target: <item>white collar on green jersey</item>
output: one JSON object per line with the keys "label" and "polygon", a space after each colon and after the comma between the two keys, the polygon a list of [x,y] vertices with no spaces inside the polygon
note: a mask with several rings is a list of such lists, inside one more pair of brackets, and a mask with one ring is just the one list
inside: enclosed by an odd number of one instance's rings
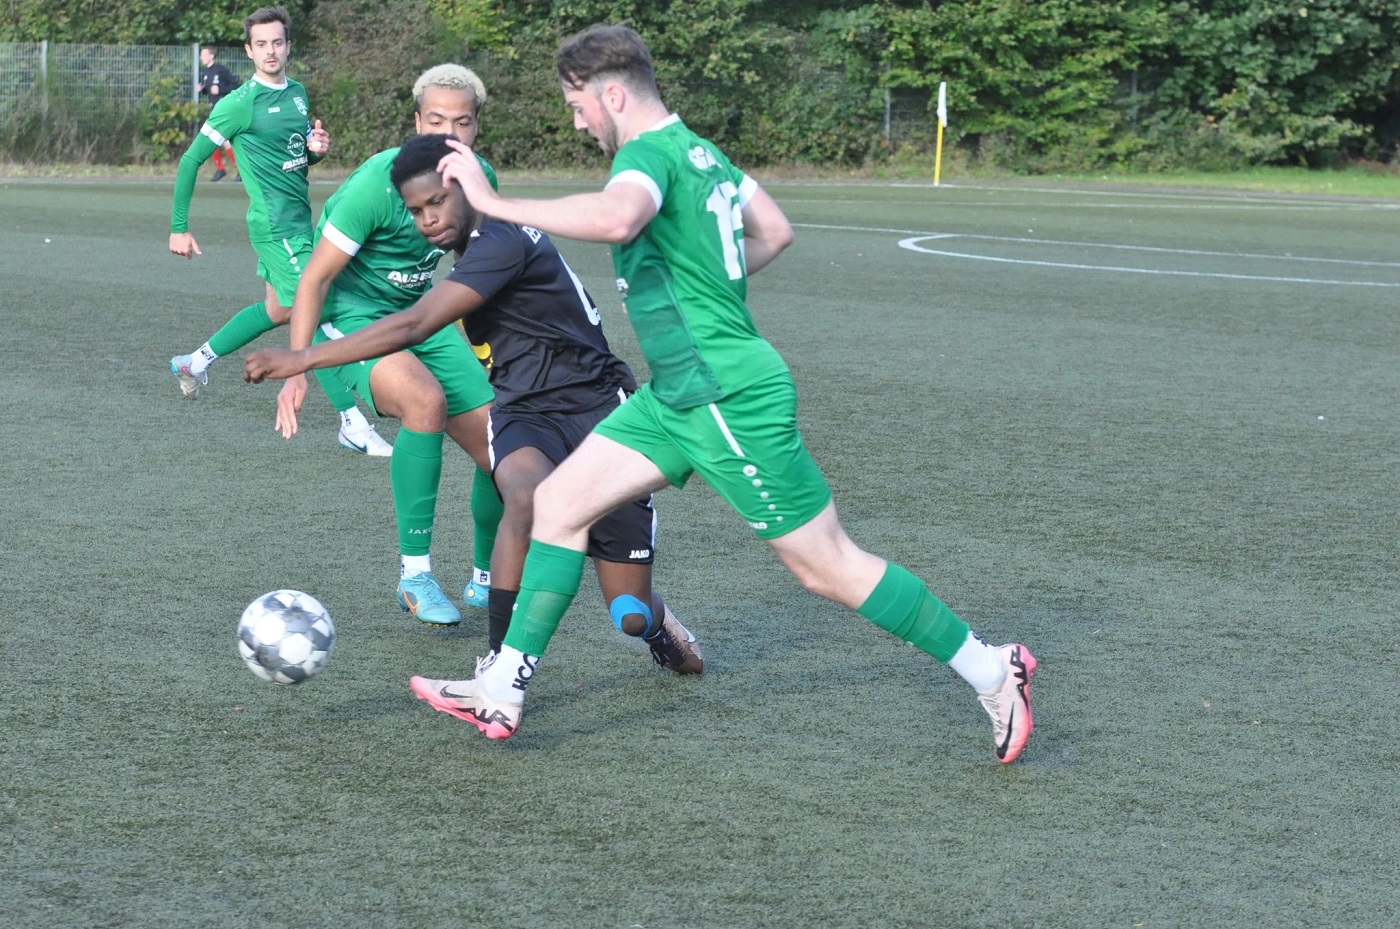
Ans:
{"label": "white collar on green jersey", "polygon": [[679,115],[673,112],[648,129],[643,132],[648,132],[660,130],[680,121]]}
{"label": "white collar on green jersey", "polygon": [[271,89],[278,90],[286,89],[288,85],[288,80],[284,75],[284,81],[280,84],[273,84],[261,78],[259,74],[255,73],[252,79],[253,80]]}

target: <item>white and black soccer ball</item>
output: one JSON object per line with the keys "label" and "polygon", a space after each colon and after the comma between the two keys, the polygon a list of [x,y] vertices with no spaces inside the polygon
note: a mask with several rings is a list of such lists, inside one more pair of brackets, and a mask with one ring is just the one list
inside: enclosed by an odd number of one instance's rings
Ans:
{"label": "white and black soccer ball", "polygon": [[317,599],[304,592],[283,589],[270,592],[254,600],[244,611],[240,620],[238,633],[240,654],[247,665],[258,677],[277,684],[292,685],[308,680],[322,671],[329,661],[335,638],[334,624],[329,614]]}

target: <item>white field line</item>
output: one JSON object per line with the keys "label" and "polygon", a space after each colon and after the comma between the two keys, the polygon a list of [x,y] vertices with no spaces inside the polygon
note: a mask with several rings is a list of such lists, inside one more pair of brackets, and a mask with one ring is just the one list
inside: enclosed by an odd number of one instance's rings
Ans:
{"label": "white field line", "polygon": [[[1400,200],[1371,200],[1322,194],[1301,196],[1292,196],[1244,192],[1232,193],[1108,190],[982,185],[959,183],[935,186],[931,183],[897,182],[872,186],[895,189],[937,190],[943,192],[970,191],[1004,194],[1028,193],[1045,194],[1061,197],[1083,197],[1089,200],[1181,201],[1180,205],[1156,203],[1113,203],[1093,202],[1081,204],[1019,204],[1008,201],[977,200],[975,205],[1040,207],[1083,206],[1099,208],[1150,207],[1155,208],[1199,208],[1203,202],[1224,209],[1248,208],[1317,210],[1322,209],[1400,211]],[[888,203],[888,200],[832,201],[829,197],[802,201],[783,196],[784,202],[844,203],[859,202]],[[824,185],[784,181],[781,186],[788,189],[819,188]],[[952,205],[974,205],[966,200]],[[939,203],[947,203],[942,196]]]}
{"label": "white field line", "polygon": [[825,230],[897,234],[905,237],[898,242],[899,247],[915,252],[943,257],[1011,264],[1079,270],[1288,283],[1389,288],[1400,288],[1400,282],[1366,281],[1199,271],[1050,261],[993,256],[925,247],[918,243],[956,239],[1125,251],[1218,258],[1343,265],[1374,268],[1400,268],[1400,262],[1384,262],[1291,255],[1275,255],[1255,253],[1238,253],[1116,244],[953,233],[933,233],[925,231],[887,228],[795,223],[799,227]]}

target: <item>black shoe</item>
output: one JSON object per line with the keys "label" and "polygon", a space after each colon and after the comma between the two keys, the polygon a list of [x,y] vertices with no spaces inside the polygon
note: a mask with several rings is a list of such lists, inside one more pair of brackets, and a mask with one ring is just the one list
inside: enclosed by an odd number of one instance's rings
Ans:
{"label": "black shoe", "polygon": [[227,175],[224,169],[221,168],[216,170],[209,180],[212,182],[217,182],[223,179]]}

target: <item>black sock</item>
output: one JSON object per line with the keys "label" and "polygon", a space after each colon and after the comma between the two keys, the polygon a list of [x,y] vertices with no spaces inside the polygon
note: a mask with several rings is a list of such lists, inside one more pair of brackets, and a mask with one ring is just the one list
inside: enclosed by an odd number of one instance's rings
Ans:
{"label": "black sock", "polygon": [[511,616],[519,591],[515,590],[505,590],[492,586],[488,603],[488,614],[489,618],[488,631],[490,649],[494,652],[499,652],[510,624]]}

